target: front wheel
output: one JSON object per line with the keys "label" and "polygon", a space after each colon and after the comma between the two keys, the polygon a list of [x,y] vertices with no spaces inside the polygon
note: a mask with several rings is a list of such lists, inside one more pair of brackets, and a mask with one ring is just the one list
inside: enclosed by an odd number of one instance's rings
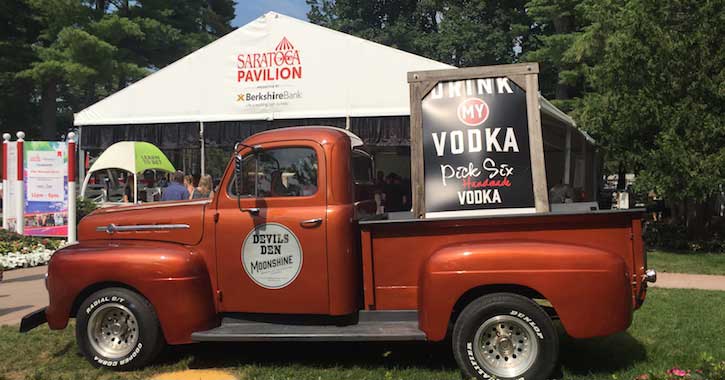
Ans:
{"label": "front wheel", "polygon": [[559,349],[558,336],[551,320],[544,310],[530,299],[514,294],[497,293],[481,297],[467,305],[458,317],[453,330],[452,338],[454,355],[463,373],[467,378],[513,380],[545,380],[551,374],[557,362]]}
{"label": "front wheel", "polygon": [[154,309],[145,298],[134,292],[124,288],[108,288],[97,291],[86,299],[81,305],[76,316],[76,338],[80,350],[89,361],[96,367],[105,367],[115,370],[127,370],[139,368],[149,363],[158,355],[165,343]]}

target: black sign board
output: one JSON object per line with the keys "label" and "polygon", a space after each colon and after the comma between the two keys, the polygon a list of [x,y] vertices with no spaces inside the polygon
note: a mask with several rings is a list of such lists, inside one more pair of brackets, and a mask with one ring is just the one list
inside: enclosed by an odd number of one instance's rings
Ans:
{"label": "black sign board", "polygon": [[479,214],[525,212],[535,212],[535,205],[526,91],[506,76],[439,81],[422,99],[421,119],[424,168],[425,216],[446,216],[455,214]]}

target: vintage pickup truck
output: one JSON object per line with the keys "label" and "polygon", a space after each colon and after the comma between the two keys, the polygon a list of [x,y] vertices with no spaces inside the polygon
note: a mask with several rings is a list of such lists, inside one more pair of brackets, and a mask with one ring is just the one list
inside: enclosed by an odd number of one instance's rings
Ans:
{"label": "vintage pickup truck", "polygon": [[559,319],[566,333],[575,338],[603,336],[628,329],[634,310],[643,304],[648,281],[655,281],[655,272],[647,270],[642,237],[641,211],[598,211],[459,218],[416,219],[409,213],[390,213],[387,217],[363,218],[364,201],[354,178],[366,172],[360,139],[344,130],[327,127],[300,127],[261,132],[239,144],[213,199],[106,208],[85,217],[79,225],[80,243],[62,248],[52,256],[47,277],[50,305],[22,319],[21,332],[47,322],[51,329],[63,329],[74,316],[79,349],[93,364],[119,370],[137,368],[151,362],[166,344],[219,341],[451,341],[454,356],[466,377],[509,379],[545,379],[558,363],[558,335],[552,321]]}

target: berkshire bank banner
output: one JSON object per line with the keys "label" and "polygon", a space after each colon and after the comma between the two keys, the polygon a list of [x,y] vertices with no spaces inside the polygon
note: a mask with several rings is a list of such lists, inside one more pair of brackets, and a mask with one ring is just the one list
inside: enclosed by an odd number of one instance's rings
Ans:
{"label": "berkshire bank banner", "polygon": [[506,77],[441,82],[422,100],[422,118],[426,217],[442,216],[535,212],[529,141],[526,98],[525,91]]}
{"label": "berkshire bank banner", "polygon": [[67,143],[61,142],[25,141],[24,146],[25,160],[24,164],[25,176],[25,234],[33,236],[67,236],[67,208],[68,204],[67,171]]}

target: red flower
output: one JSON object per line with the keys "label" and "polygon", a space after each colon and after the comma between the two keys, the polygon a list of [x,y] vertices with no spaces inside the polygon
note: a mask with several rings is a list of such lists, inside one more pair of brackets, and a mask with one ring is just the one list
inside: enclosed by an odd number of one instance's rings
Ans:
{"label": "red flower", "polygon": [[684,377],[688,375],[687,371],[680,369],[675,367],[667,371],[667,374],[672,375],[679,377]]}

